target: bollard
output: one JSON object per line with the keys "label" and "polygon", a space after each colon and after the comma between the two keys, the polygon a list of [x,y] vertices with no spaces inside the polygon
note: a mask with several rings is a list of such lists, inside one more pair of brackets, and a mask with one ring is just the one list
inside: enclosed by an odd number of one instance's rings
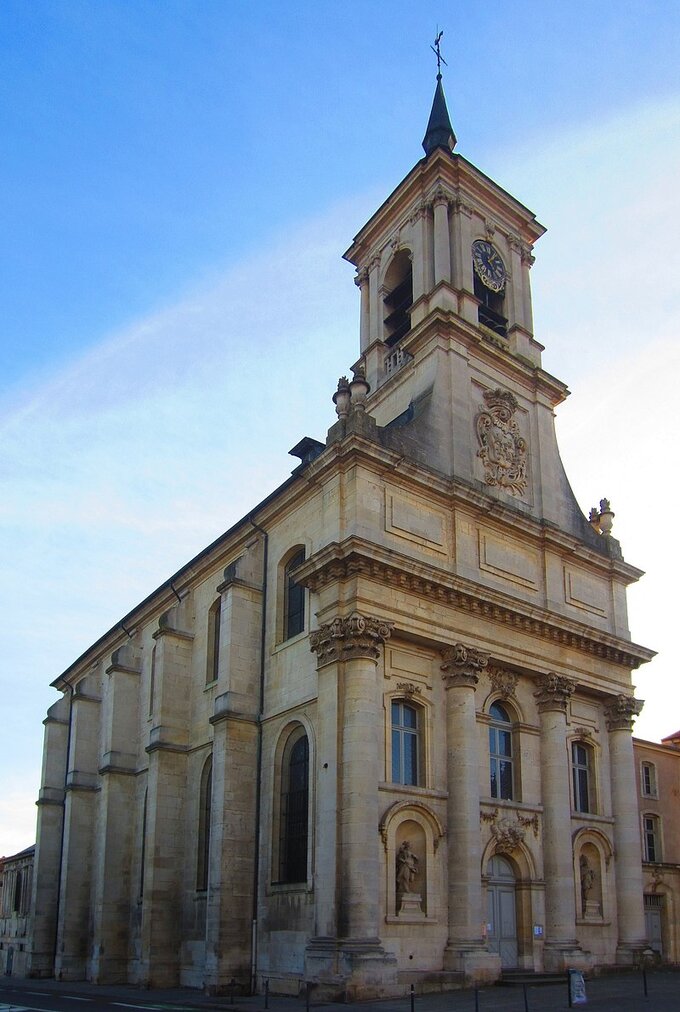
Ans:
{"label": "bollard", "polygon": [[648,990],[647,977],[646,968],[647,967],[643,966],[642,970],[644,995],[646,999],[648,996]]}
{"label": "bollard", "polygon": [[527,986],[525,982],[523,985],[524,1008],[524,1012],[529,1012]]}
{"label": "bollard", "polygon": [[411,984],[410,989],[410,1006],[411,1012],[414,1012],[415,1008],[415,991],[414,984]]}
{"label": "bollard", "polygon": [[236,982],[234,977],[232,977],[229,984],[230,999],[230,1003],[235,1005],[235,992]]}
{"label": "bollard", "polygon": [[309,982],[306,985],[305,992],[306,1008],[306,1012],[309,1012],[310,1006],[310,994],[311,986]]}
{"label": "bollard", "polygon": [[269,981],[267,978],[265,982],[265,986],[264,1007],[267,1011],[269,1007]]}
{"label": "bollard", "polygon": [[567,970],[566,975],[567,986],[568,992],[568,1008],[572,1008],[571,986],[571,982],[569,970]]}
{"label": "bollard", "polygon": [[479,1012],[479,992],[477,988],[476,987],[474,991],[475,1003],[475,1012]]}

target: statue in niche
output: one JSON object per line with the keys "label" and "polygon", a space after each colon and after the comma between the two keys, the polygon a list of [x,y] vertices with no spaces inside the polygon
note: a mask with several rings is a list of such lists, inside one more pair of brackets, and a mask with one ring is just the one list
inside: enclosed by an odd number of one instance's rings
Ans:
{"label": "statue in niche", "polygon": [[595,882],[595,871],[591,868],[586,856],[582,854],[579,861],[581,888],[582,916],[585,917],[587,913],[592,913],[592,901],[589,899],[593,891]]}
{"label": "statue in niche", "polygon": [[411,849],[409,840],[404,840],[401,845],[397,854],[396,861],[396,884],[398,893],[411,893],[411,885],[417,876],[418,870],[418,859]]}

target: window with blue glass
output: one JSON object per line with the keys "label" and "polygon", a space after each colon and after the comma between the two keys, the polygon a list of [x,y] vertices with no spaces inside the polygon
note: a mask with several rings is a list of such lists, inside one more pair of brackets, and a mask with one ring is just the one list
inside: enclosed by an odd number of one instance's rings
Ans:
{"label": "window with blue glass", "polygon": [[489,711],[492,722],[489,727],[490,783],[490,793],[492,798],[504,800],[513,800],[514,794],[512,723],[509,714],[501,704],[493,703]]}
{"label": "window with blue glass", "polygon": [[419,708],[401,700],[393,700],[391,706],[392,746],[392,782],[405,785],[419,785],[421,781],[421,737]]}
{"label": "window with blue glass", "polygon": [[594,795],[592,781],[592,752],[588,746],[579,742],[572,742],[572,770],[574,805],[574,810],[578,812],[589,813],[594,811]]}
{"label": "window with blue glass", "polygon": [[284,610],[284,639],[292,638],[302,632],[305,626],[305,588],[296,582],[293,575],[295,568],[305,561],[305,549],[303,548],[287,561],[284,572],[284,593],[285,597]]}

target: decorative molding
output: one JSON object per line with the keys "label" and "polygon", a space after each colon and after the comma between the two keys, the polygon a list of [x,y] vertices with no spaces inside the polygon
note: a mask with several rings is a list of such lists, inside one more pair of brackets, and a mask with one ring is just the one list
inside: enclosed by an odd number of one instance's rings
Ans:
{"label": "decorative molding", "polygon": [[[501,816],[500,810],[497,806],[492,812],[480,812],[480,822],[489,823],[491,828],[491,834],[497,839],[509,839],[516,836],[523,840],[527,829],[531,828],[536,839],[539,835],[539,817],[535,812],[531,817],[516,813],[514,822],[509,816]],[[508,830],[513,831],[508,834]]]}
{"label": "decorative molding", "polygon": [[507,699],[514,697],[519,678],[517,674],[501,667],[494,665],[488,665],[486,671],[490,681],[493,691],[498,693],[503,698]]}
{"label": "decorative molding", "polygon": [[620,694],[605,707],[605,716],[608,731],[623,730],[633,732],[633,719],[639,715],[644,705],[644,701],[624,694]]}
{"label": "decorative molding", "polygon": [[317,656],[317,667],[330,663],[358,658],[368,658],[377,661],[380,655],[380,649],[391,635],[395,623],[369,616],[363,616],[355,612],[348,617],[338,617],[310,633],[310,648]]}
{"label": "decorative molding", "polygon": [[538,690],[533,694],[537,700],[539,713],[557,710],[566,713],[567,704],[576,687],[576,682],[564,676],[557,675],[554,671],[540,676],[537,680]]}
{"label": "decorative molding", "polygon": [[477,436],[480,446],[477,455],[482,461],[484,466],[484,479],[487,485],[498,487],[516,496],[524,495],[527,487],[526,472],[527,444],[521,435],[517,422],[513,417],[518,407],[518,402],[511,392],[498,389],[485,391],[483,395],[486,403],[486,410],[480,410],[475,421]]}
{"label": "decorative molding", "polygon": [[[638,668],[642,662],[651,659],[649,653],[642,648],[621,641],[610,643],[581,629],[565,628],[547,617],[537,616],[534,608],[531,615],[508,604],[484,599],[470,589],[453,586],[444,573],[431,571],[426,575],[384,561],[361,550],[351,549],[346,555],[330,554],[323,560],[308,559],[303,566],[308,571],[297,581],[313,592],[318,592],[329,584],[359,576],[376,581],[387,586],[443,603],[464,612],[507,625],[521,632],[595,656],[630,669]],[[332,552],[337,552],[340,546],[331,546]]]}
{"label": "decorative molding", "polygon": [[423,688],[411,682],[398,682],[396,685],[397,690],[401,691],[405,695],[411,697],[418,694],[421,694]]}
{"label": "decorative molding", "polygon": [[454,646],[445,648],[441,652],[443,662],[440,667],[447,689],[454,687],[468,687],[475,688],[479,680],[479,675],[488,665],[488,654],[457,642]]}

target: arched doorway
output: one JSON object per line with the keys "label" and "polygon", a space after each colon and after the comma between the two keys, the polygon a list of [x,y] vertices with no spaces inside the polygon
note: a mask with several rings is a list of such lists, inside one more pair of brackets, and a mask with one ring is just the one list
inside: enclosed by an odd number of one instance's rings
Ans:
{"label": "arched doorway", "polygon": [[512,968],[518,966],[518,953],[515,890],[515,876],[511,863],[502,856],[496,855],[489,861],[487,868],[488,882],[488,942],[490,950],[500,955],[502,968]]}

